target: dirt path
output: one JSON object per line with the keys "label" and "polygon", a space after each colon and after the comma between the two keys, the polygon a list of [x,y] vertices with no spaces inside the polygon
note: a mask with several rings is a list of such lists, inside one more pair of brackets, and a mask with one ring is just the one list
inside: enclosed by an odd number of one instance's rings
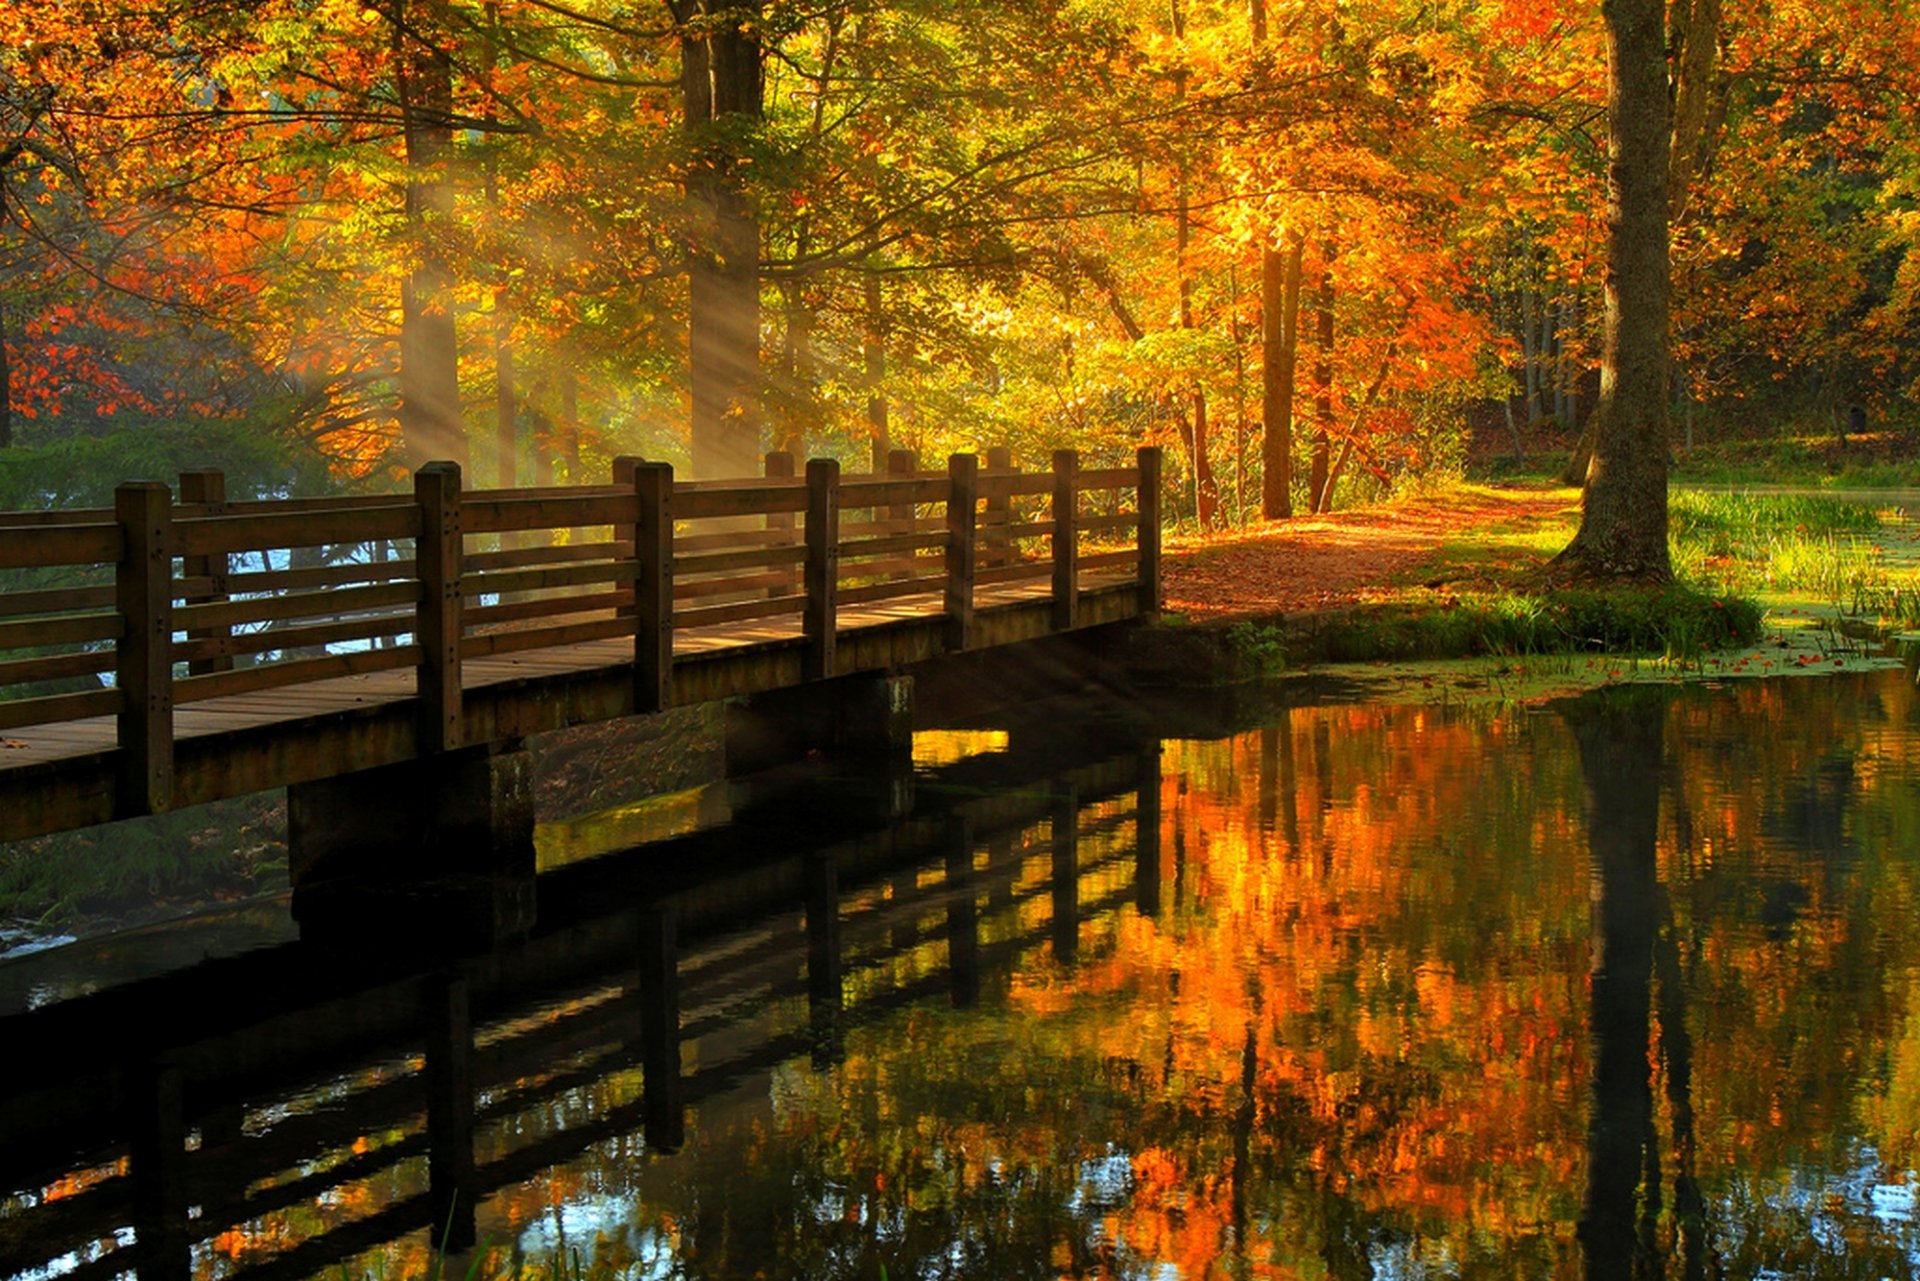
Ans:
{"label": "dirt path", "polygon": [[1198,621],[1225,617],[1337,609],[1364,601],[1391,583],[1403,580],[1446,541],[1477,530],[1516,522],[1553,520],[1574,501],[1566,491],[1470,489],[1436,498],[1326,516],[1268,523],[1206,541],[1173,542],[1167,549],[1163,569],[1165,609]]}

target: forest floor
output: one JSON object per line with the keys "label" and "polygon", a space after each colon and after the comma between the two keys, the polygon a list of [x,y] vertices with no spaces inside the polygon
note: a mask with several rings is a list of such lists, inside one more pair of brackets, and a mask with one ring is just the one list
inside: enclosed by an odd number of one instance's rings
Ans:
{"label": "forest floor", "polygon": [[[1572,536],[1579,507],[1578,490],[1521,484],[1462,486],[1392,504],[1250,526],[1244,530],[1169,541],[1163,561],[1164,609],[1195,623],[1327,612],[1404,598],[1409,591],[1444,592],[1470,576],[1496,587],[1544,563],[1555,544]],[[1462,552],[1479,547],[1478,565],[1462,565]]]}

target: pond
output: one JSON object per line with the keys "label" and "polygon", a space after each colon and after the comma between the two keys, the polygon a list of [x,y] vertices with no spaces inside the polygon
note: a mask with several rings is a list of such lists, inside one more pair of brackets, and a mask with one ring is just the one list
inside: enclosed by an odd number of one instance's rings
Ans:
{"label": "pond", "polygon": [[[916,776],[840,798],[816,777],[717,826],[556,869],[542,879],[536,935],[501,954],[418,965],[267,940],[253,951],[6,1018],[50,1079],[8,1088],[48,1121],[49,1137],[1,1142],[0,1274],[240,1276],[592,1275],[642,1278],[1909,1277],[1920,1271],[1915,1172],[1920,1154],[1920,702],[1907,672],[1626,690],[1541,706],[1302,704],[1238,718],[1187,708],[1178,739],[1131,716],[1059,714],[1015,727],[922,735]],[[115,1076],[133,1136],[92,1124],[98,1055],[163,1067]],[[83,989],[54,975],[58,949],[0,968],[0,988]],[[142,1142],[171,1120],[187,1136],[185,1162],[141,1162]],[[439,1261],[431,1238],[471,1233],[474,1248]],[[197,1072],[234,1082],[197,1092]]]}

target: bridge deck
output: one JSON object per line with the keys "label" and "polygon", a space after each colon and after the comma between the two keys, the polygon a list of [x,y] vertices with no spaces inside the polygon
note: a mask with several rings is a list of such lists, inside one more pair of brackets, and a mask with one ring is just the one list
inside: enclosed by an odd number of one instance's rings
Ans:
{"label": "bridge deck", "polygon": [[[0,513],[0,841],[96,824],[579,724],[897,666],[1149,614],[1157,600],[1157,453],[1143,450],[1140,468],[1080,473],[1065,455],[1050,476],[978,470],[966,455],[944,474],[908,472],[838,482],[837,469],[810,464],[808,478],[674,486],[668,468],[627,465],[621,487],[461,495],[456,473],[422,474],[413,506],[403,500],[179,505],[160,486],[124,486],[114,513]],[[1082,493],[1127,488],[1136,495],[1133,512],[1082,515]],[[114,586],[44,587],[47,576],[93,565],[113,564]],[[1123,528],[1138,532],[1133,547],[1080,550],[1086,535]],[[318,567],[261,549],[329,548]],[[863,523],[841,524],[841,508],[872,512]],[[111,683],[72,691],[89,671]],[[234,573],[252,551],[262,569]],[[1049,500],[1021,512],[1021,495]]]}
{"label": "bridge deck", "polygon": [[[173,711],[174,737],[179,741],[291,724],[315,718],[414,702],[416,676],[411,667],[321,680],[297,686],[224,696],[190,704]],[[462,687],[472,694],[511,682],[560,676],[622,672],[632,663],[631,640],[603,639],[466,661],[462,667]],[[7,732],[0,744],[0,772],[110,752],[117,747],[117,716],[96,716],[78,720],[23,726]],[[800,645],[804,640],[797,616],[718,625],[674,632],[675,667],[725,652],[760,646]],[[940,598],[929,592],[838,612],[841,644],[867,629],[902,623],[935,623],[942,618]],[[981,588],[975,607],[985,614],[1004,606],[1047,601],[1048,584],[1027,582]],[[1130,582],[1109,576],[1082,584],[1082,591],[1131,586]]]}

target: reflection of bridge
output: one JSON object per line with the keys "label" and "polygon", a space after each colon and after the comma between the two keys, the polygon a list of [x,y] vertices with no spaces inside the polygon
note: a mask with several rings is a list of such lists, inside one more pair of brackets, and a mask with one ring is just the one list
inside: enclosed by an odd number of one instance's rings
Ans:
{"label": "reflection of bridge", "polygon": [[1141,450],[1135,467],[1089,470],[1063,451],[1046,474],[1014,472],[1003,453],[953,456],[944,472],[917,471],[911,454],[897,453],[888,474],[840,477],[836,463],[771,456],[765,479],[676,484],[669,466],[619,459],[609,486],[465,493],[450,463],[422,468],[412,496],[228,502],[217,472],[183,476],[179,503],[157,482],[121,485],[114,510],[0,513],[0,655],[0,739],[0,839],[13,839],[409,762],[487,752],[537,731],[731,696],[757,694],[1152,613],[1158,580],[1158,451]]}
{"label": "reflection of bridge", "polygon": [[[970,1004],[982,981],[1014,956],[1043,943],[1070,960],[1082,921],[1132,900],[1143,913],[1159,911],[1159,765],[1154,743],[1130,750],[1085,742],[1078,767],[1019,753],[968,758],[919,779],[913,813],[891,826],[860,829],[842,806],[843,831],[800,852],[782,844],[778,803],[766,816],[563,869],[540,878],[538,926],[487,956],[402,962],[294,943],[5,1018],[0,1035],[16,1051],[0,1061],[0,1179],[28,1191],[0,1216],[0,1273],[73,1265],[67,1276],[186,1277],[198,1244],[377,1178],[399,1191],[370,1213],[326,1224],[234,1275],[305,1277],[423,1227],[457,1246],[472,1239],[475,1200],[636,1131],[650,1153],[679,1146],[685,1108],[798,1056],[831,1062],[846,1028],[928,998]],[[930,946],[944,951],[945,966],[891,964]],[[777,1013],[782,998],[805,1003],[805,1015],[784,1026]]]}

